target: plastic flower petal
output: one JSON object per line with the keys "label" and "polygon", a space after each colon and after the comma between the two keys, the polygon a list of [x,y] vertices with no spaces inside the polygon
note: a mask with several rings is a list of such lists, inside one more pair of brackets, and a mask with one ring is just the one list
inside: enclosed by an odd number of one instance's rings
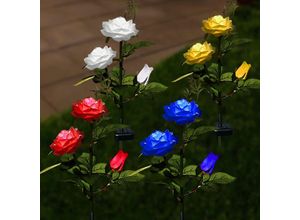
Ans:
{"label": "plastic flower petal", "polygon": [[165,130],[165,132],[159,131],[155,131],[150,135],[142,141],[141,140],[140,145],[142,148],[142,154],[146,156],[163,156],[173,150],[174,145],[178,144],[178,139],[175,137],[173,133],[168,130]]}
{"label": "plastic flower petal", "polygon": [[150,67],[146,64],[145,64],[142,70],[138,73],[137,77],[137,81],[141,84],[147,85],[149,79],[152,71],[153,71],[153,67]]}
{"label": "plastic flower petal", "polygon": [[102,22],[102,26],[101,33],[106,37],[110,37],[114,40],[118,42],[123,41],[127,41],[132,37],[137,35],[138,34],[138,30],[136,29],[136,25],[132,20],[126,21],[127,20],[123,17],[118,17],[111,20],[106,21]]}
{"label": "plastic flower petal", "polygon": [[193,101],[189,102],[185,99],[180,99],[168,105],[164,106],[164,112],[163,116],[165,120],[172,122],[174,122],[180,125],[183,125],[189,123],[194,122],[197,117],[201,117],[202,113],[200,109],[197,104]]}
{"label": "plastic flower petal", "polygon": [[61,156],[65,154],[70,154],[74,153],[80,144],[82,139],[84,138],[83,133],[76,128],[71,127],[69,130],[64,130],[60,131],[56,138],[54,140],[50,147],[52,150],[54,155],[57,156]]}
{"label": "plastic flower petal", "polygon": [[238,79],[242,79],[240,78],[246,79],[248,73],[250,68],[251,68],[251,64],[248,64],[245,60],[241,65],[236,71],[235,74]]}
{"label": "plastic flower petal", "polygon": [[128,156],[128,153],[123,151],[124,150],[119,150],[117,154],[110,160],[110,166],[112,170],[120,172],[121,171],[122,171],[125,164],[125,162]]}
{"label": "plastic flower petal", "polygon": [[208,154],[208,155],[203,161],[200,165],[201,170],[205,172],[210,174],[212,173],[215,166],[216,161],[218,160],[219,156],[211,152],[211,153]]}
{"label": "plastic flower petal", "polygon": [[77,102],[72,105],[72,115],[77,118],[81,118],[85,120],[90,122],[91,121],[99,119],[99,118],[108,113],[108,110],[105,104],[101,99],[97,100],[91,97],[87,98],[85,98]]}
{"label": "plastic flower petal", "polygon": [[202,30],[206,33],[212,34],[213,35],[217,37],[219,37],[227,34],[233,29],[232,22],[229,17],[224,18],[222,15],[217,15],[202,21]]}
{"label": "plastic flower petal", "polygon": [[90,70],[93,70],[97,68],[101,69],[105,69],[108,66],[113,62],[113,58],[116,57],[116,51],[112,50],[112,48],[106,46],[102,48],[100,47],[96,47],[89,55],[88,53],[88,57],[84,58],[84,62],[86,63],[86,68]]}
{"label": "plastic flower petal", "polygon": [[187,52],[183,54],[184,58],[186,59],[185,63],[190,64],[203,64],[211,59],[214,52],[214,50],[211,44],[207,42],[202,43],[204,44],[198,43],[194,44]]}

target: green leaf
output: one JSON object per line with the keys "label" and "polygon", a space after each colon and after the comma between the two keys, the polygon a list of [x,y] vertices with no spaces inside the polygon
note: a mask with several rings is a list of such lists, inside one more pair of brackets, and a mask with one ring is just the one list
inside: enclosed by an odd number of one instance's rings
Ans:
{"label": "green leaf", "polygon": [[122,79],[122,85],[134,86],[133,85],[135,84],[133,83],[135,76],[129,75],[128,75],[126,76]]}
{"label": "green leaf", "polygon": [[133,44],[130,43],[126,43],[124,44],[122,50],[123,48],[123,57],[127,57],[131,55],[135,50],[135,48]]}
{"label": "green leaf", "polygon": [[221,83],[217,85],[216,84],[216,88],[218,91],[222,91],[223,94],[229,94],[234,91],[235,87],[236,89],[236,84],[234,82],[230,81],[222,81],[222,83]]}
{"label": "green leaf", "polygon": [[113,182],[114,181],[118,179],[120,175],[118,172],[113,172],[112,177]]}
{"label": "green leaf", "polygon": [[74,160],[74,155],[72,154],[64,154],[64,155],[60,157],[61,162],[65,163],[66,162],[70,162],[68,161]]}
{"label": "green leaf", "polygon": [[94,78],[96,76],[92,75],[89,75],[91,76],[88,76],[82,79],[78,82],[75,84],[74,85],[74,86],[78,86]]}
{"label": "green leaf", "polygon": [[119,100],[120,98],[120,94],[119,94],[115,91],[112,89],[111,91],[115,99]]}
{"label": "green leaf", "polygon": [[151,171],[154,172],[158,172],[166,167],[167,163],[166,165],[166,159],[165,161],[164,157],[161,157],[156,156],[152,157],[151,161],[152,167]]}
{"label": "green leaf", "polygon": [[215,183],[218,184],[227,184],[233,182],[236,178],[226,173],[220,172],[216,172],[218,173],[213,173],[210,177],[209,182]]}
{"label": "green leaf", "polygon": [[105,137],[110,133],[114,132],[118,129],[127,128],[128,126],[129,125],[119,124],[111,124],[103,127],[101,126],[95,128],[93,134],[93,138],[98,140]]}
{"label": "green leaf", "polygon": [[[217,81],[217,76],[214,74],[208,74],[208,75],[210,82],[214,83],[215,82]],[[207,76],[206,74],[205,76]]]}
{"label": "green leaf", "polygon": [[165,91],[168,87],[160,83],[154,82],[150,82],[152,83],[147,84],[145,88],[145,91],[148,92],[153,93],[157,93]]}
{"label": "green leaf", "polygon": [[89,172],[89,170],[87,166],[82,164],[80,164],[79,167],[81,173],[84,174],[88,174]]}
{"label": "green leaf", "polygon": [[176,183],[172,181],[171,184],[172,188],[178,193],[180,193],[180,186]]}
{"label": "green leaf", "polygon": [[197,137],[203,135],[203,134],[208,133],[214,131],[215,127],[211,126],[200,126],[202,127],[194,128],[189,128],[185,130],[184,135],[184,139],[185,141],[189,141],[197,139]]}
{"label": "green leaf", "polygon": [[204,183],[208,181],[209,181],[210,177],[210,175],[206,173],[204,173],[203,176],[203,181]]}
{"label": "green leaf", "polygon": [[210,89],[210,90],[214,96],[218,96],[219,93],[218,90],[213,87],[209,87]]}
{"label": "green leaf", "polygon": [[40,175],[49,171],[50,170],[55,168],[61,165],[61,163],[56,163],[58,164],[55,164],[42,170],[40,173]]}
{"label": "green leaf", "polygon": [[147,47],[153,45],[153,43],[149,41],[141,41],[137,42],[133,43],[133,44],[136,50],[137,49],[144,47]]}
{"label": "green leaf", "polygon": [[136,91],[137,89],[135,85],[134,87],[132,83],[131,85],[127,85],[119,86],[114,88],[115,92],[119,93],[118,94],[123,96],[123,98],[126,97],[132,97]]}
{"label": "green leaf", "polygon": [[249,38],[236,38],[232,40],[232,45],[236,46],[240,46],[246,44],[251,43],[253,40]]}
{"label": "green leaf", "polygon": [[155,156],[151,158],[151,163],[154,164],[159,164],[164,162],[164,158],[165,157]]}
{"label": "green leaf", "polygon": [[[178,172],[180,168],[180,156],[175,154],[173,155],[172,156],[168,161],[168,164],[172,167],[176,169]],[[183,162],[183,166],[185,166],[186,159],[184,157]]]}
{"label": "green leaf", "polygon": [[221,81],[230,81],[231,83],[233,74],[232,72],[228,72],[223,74],[222,74],[220,78]]}
{"label": "green leaf", "polygon": [[241,86],[242,88],[244,84],[244,80],[238,80],[238,85],[239,89]]}
{"label": "green leaf", "polygon": [[106,173],[106,170],[105,169],[107,164],[105,163],[98,163],[94,165],[92,171],[93,173],[97,173],[102,174]]}
{"label": "green leaf", "polygon": [[120,71],[118,67],[113,67],[110,73],[109,74],[109,75],[111,79],[112,80],[118,83],[119,83],[119,77]]}
{"label": "green leaf", "polygon": [[122,172],[121,171],[119,178],[119,180],[129,182],[136,182],[141,181],[144,177],[145,176],[136,171],[130,170],[126,170]]}
{"label": "green leaf", "polygon": [[256,79],[247,79],[244,83],[244,85],[242,86],[252,89],[258,89],[260,86],[260,80]]}
{"label": "green leaf", "polygon": [[[78,162],[86,166],[87,167],[89,167],[89,160],[90,156],[89,153],[84,152],[84,153],[81,154],[77,159]],[[94,155],[93,158],[93,164],[94,164],[96,159]]]}
{"label": "green leaf", "polygon": [[217,184],[209,182],[200,188],[202,189],[202,190],[206,192],[216,192],[218,188]]}
{"label": "green leaf", "polygon": [[208,72],[215,74],[218,72],[218,64],[216,63],[212,63],[208,68],[208,70],[207,68]]}
{"label": "green leaf", "polygon": [[80,184],[83,190],[84,192],[84,190],[89,191],[90,191],[90,184],[83,180],[80,180],[80,183],[82,184]]}
{"label": "green leaf", "polygon": [[237,1],[231,1],[230,3],[225,6],[224,11],[225,12],[223,12],[226,17],[228,16],[229,17],[233,17],[235,14],[236,9],[239,7],[237,3],[235,2]]}
{"label": "green leaf", "polygon": [[82,174],[80,170],[79,166],[74,166],[70,168],[67,170],[67,171],[72,174],[77,175],[81,175]]}
{"label": "green leaf", "polygon": [[159,174],[166,177],[173,177],[170,172],[170,169],[168,168],[164,168],[157,173]]}
{"label": "green leaf", "polygon": [[205,73],[205,69],[203,64],[194,64],[192,67],[193,72],[197,72],[199,74]]}
{"label": "green leaf", "polygon": [[100,75],[99,76],[104,74],[107,70],[106,69],[102,69],[96,68],[95,70],[94,68],[94,73],[95,71],[96,75]]}
{"label": "green leaf", "polygon": [[175,179],[174,180],[179,186],[183,187],[191,181],[191,175],[184,175],[186,176],[182,176],[178,177]]}
{"label": "green leaf", "polygon": [[214,131],[215,127],[213,126],[203,126],[199,127],[195,129],[193,134],[194,136],[198,136],[206,133]]}
{"label": "green leaf", "polygon": [[127,57],[134,53],[136,49],[143,48],[141,47],[146,47],[152,45],[152,43],[148,41],[138,41],[140,42],[130,43],[124,43],[123,48],[123,57]]}
{"label": "green leaf", "polygon": [[198,166],[196,165],[189,165],[185,167],[183,171],[183,175],[192,176],[196,176],[196,170]]}
{"label": "green leaf", "polygon": [[184,75],[183,75],[176,79],[172,81],[174,83],[179,81],[187,77],[192,75],[193,73],[194,72],[189,72],[191,73],[188,73]]}

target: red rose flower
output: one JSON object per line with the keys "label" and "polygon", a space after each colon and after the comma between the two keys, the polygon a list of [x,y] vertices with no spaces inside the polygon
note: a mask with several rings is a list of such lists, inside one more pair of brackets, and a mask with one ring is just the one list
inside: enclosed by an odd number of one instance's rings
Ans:
{"label": "red rose flower", "polygon": [[118,172],[122,171],[123,168],[126,160],[128,156],[128,153],[123,151],[124,150],[119,150],[117,154],[112,158],[110,162],[110,166],[113,171],[117,170]]}
{"label": "red rose flower", "polygon": [[72,105],[72,114],[74,117],[81,118],[87,121],[90,121],[95,120],[99,118],[105,114],[108,113],[108,110],[104,103],[103,103],[101,99],[97,100],[91,97],[87,98],[85,98]]}
{"label": "red rose flower", "polygon": [[82,132],[81,132],[76,128],[71,127],[69,130],[62,130],[57,136],[53,142],[50,146],[50,147],[52,150],[54,155],[59,156],[66,154],[70,154],[75,152],[80,143],[83,138],[84,137]]}

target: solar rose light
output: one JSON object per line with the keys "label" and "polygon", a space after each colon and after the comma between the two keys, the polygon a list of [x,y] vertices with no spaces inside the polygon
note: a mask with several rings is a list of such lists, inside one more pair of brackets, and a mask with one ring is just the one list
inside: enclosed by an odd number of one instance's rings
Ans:
{"label": "solar rose light", "polygon": [[194,100],[190,102],[185,99],[180,99],[165,106],[164,107],[164,113],[162,117],[167,121],[175,124],[180,127],[181,133],[177,136],[172,132],[168,130],[162,131],[155,131],[139,143],[142,149],[141,154],[144,157],[150,157],[151,171],[147,176],[150,182],[157,183],[165,187],[171,191],[180,208],[180,219],[184,220],[184,210],[185,198],[196,192],[200,189],[206,190],[218,184],[227,184],[234,181],[235,177],[223,172],[214,172],[215,165],[220,156],[210,151],[206,157],[199,155],[198,164],[188,164],[188,161],[185,155],[185,152],[190,144],[206,133],[210,132],[214,130],[214,126],[199,126],[199,118],[201,117],[202,113],[198,105]]}
{"label": "solar rose light", "polygon": [[[68,130],[61,130],[50,146],[51,152],[61,161],[41,171],[41,175],[57,167],[66,172],[72,175],[71,179],[66,181],[75,185],[83,193],[90,203],[90,220],[94,220],[95,197],[109,190],[114,185],[125,184],[129,182],[138,182],[144,178],[142,171],[150,168],[152,165],[143,167],[137,170],[125,170],[126,166],[126,162],[130,157],[125,148],[123,142],[134,138],[133,132],[126,123],[124,108],[125,104],[132,101],[139,96],[145,96],[164,91],[167,87],[157,82],[151,82],[150,75],[154,69],[146,64],[139,70],[137,75],[128,74],[125,70],[124,64],[127,57],[131,56],[138,48],[149,46],[150,42],[142,41],[130,43],[129,41],[139,33],[133,20],[119,17],[103,22],[100,31],[105,38],[105,44],[112,40],[118,42],[119,46],[118,52],[114,51],[109,45],[101,45],[94,48],[84,59],[84,67],[90,73],[74,86],[78,86],[88,81],[94,82],[93,97],[88,97],[78,101],[72,105],[72,116],[89,124],[91,128],[89,133],[84,133],[77,128],[72,127]],[[117,141],[117,146],[105,146],[108,147],[116,147],[115,154],[101,162],[96,156],[96,152],[101,151],[104,146],[101,145],[102,140],[108,137],[109,133],[114,133]],[[119,124],[112,123],[112,119],[109,115],[109,109],[106,105],[105,101],[111,101],[119,111]],[[91,141],[88,144],[88,149],[81,146],[85,141],[85,137],[90,137]],[[82,153],[77,153],[80,147],[80,152],[85,151]]]}
{"label": "solar rose light", "polygon": [[[185,63],[191,70],[173,81],[188,80],[189,84],[185,90],[184,97],[163,107],[164,113],[161,118],[169,123],[177,126],[181,132],[177,134],[170,129],[156,130],[140,141],[141,151],[141,157],[149,159],[149,165],[135,170],[127,170],[126,161],[133,157],[126,152],[126,141],[134,139],[134,133],[130,128],[126,119],[125,105],[140,96],[146,96],[165,91],[167,87],[160,83],[150,81],[153,68],[146,64],[138,69],[136,75],[126,72],[126,59],[139,49],[152,44],[146,41],[134,41],[139,32],[133,19],[128,16],[132,11],[128,10],[127,16],[110,19],[101,23],[100,31],[105,40],[88,53],[84,60],[84,69],[89,72],[74,86],[79,86],[88,81],[93,82],[92,95],[75,102],[72,106],[72,116],[90,125],[90,130],[85,133],[76,127],[64,128],[57,135],[50,146],[51,152],[59,162],[41,171],[41,175],[57,167],[73,176],[68,182],[74,184],[86,197],[90,205],[90,220],[94,220],[95,198],[105,192],[109,191],[111,186],[141,181],[145,176],[142,172],[148,169],[147,177],[150,182],[156,182],[158,178],[160,184],[167,187],[173,195],[180,209],[180,219],[184,220],[184,210],[186,198],[200,190],[207,190],[218,184],[229,184],[236,178],[224,172],[218,172],[218,161],[222,159],[221,155],[215,152],[209,151],[204,155],[197,155],[197,162],[192,164],[187,156],[188,146],[193,144],[201,137],[209,133],[214,133],[218,138],[218,147],[222,146],[221,136],[232,134],[232,129],[223,121],[224,104],[226,100],[236,94],[252,89],[259,89],[259,80],[251,77],[251,65],[245,61],[237,61],[236,70],[228,70],[224,61],[225,56],[229,56],[231,50],[245,40],[237,38],[230,18],[217,15],[202,21],[202,29],[206,34],[205,41],[196,43],[184,53]],[[217,125],[212,126],[203,126],[201,120],[202,112],[197,103],[200,96],[204,92],[208,93],[216,104],[218,109]],[[102,162],[96,157],[103,147],[114,147],[116,152]],[[117,142],[116,146],[104,146],[100,143],[111,134],[112,132]],[[113,123],[110,112],[114,108],[118,110],[118,123]],[[119,45],[117,51],[108,45],[113,40]],[[132,0],[129,3],[129,9],[132,9]],[[112,103],[111,107],[108,103]]]}
{"label": "solar rose light", "polygon": [[[133,20],[127,20],[123,17],[117,17],[103,22],[100,31],[105,38],[105,42],[107,43],[111,40],[118,42],[119,47],[117,52],[110,47],[106,46],[93,49],[84,60],[85,64],[85,68],[91,71],[91,74],[85,77],[79,82],[74,85],[77,86],[90,80],[92,80],[96,85],[95,94],[96,98],[111,99],[119,110],[120,123],[124,125],[126,120],[125,118],[124,105],[132,101],[137,97],[143,95],[149,95],[161,92],[167,89],[166,85],[156,82],[149,82],[153,67],[149,67],[146,63],[144,66],[135,76],[126,72],[124,65],[127,58],[133,54],[139,48],[150,46],[152,44],[147,41],[136,41],[132,43],[129,41],[138,35],[138,30]],[[116,132],[115,137],[118,142],[119,148],[122,149],[124,141],[134,139],[134,132],[129,127],[119,129]],[[117,65],[110,69],[107,67],[115,62]]]}
{"label": "solar rose light", "polygon": [[[227,100],[229,98],[237,94],[241,94],[251,89],[259,89],[259,79],[251,78],[251,64],[249,64],[245,61],[236,61],[236,70],[229,70],[223,58],[230,57],[231,50],[243,45],[244,43],[248,43],[249,39],[240,39],[235,31],[234,33],[234,27],[230,18],[217,15],[202,21],[202,30],[206,33],[204,42],[200,42],[196,43],[183,54],[185,61],[184,63],[190,67],[189,72],[172,81],[175,83],[181,80],[187,79],[189,84],[188,88],[185,89],[185,97],[188,99],[193,99],[198,100],[201,94],[208,93],[213,101],[217,105],[218,113],[217,122],[214,131],[218,139],[218,146],[222,147],[222,136],[232,135],[233,130],[228,124],[224,122],[224,104]],[[233,15],[235,11],[227,12],[227,14]]]}
{"label": "solar rose light", "polygon": [[[146,157],[152,156],[151,161],[152,166],[151,168],[152,174],[156,174],[155,182],[167,187],[173,194],[180,207],[180,219],[184,220],[184,210],[185,198],[194,193],[200,190],[209,190],[219,184],[228,184],[235,180],[235,177],[223,172],[215,172],[215,166],[222,156],[212,152],[208,152],[206,156],[199,156],[202,160],[197,164],[189,164],[185,152],[190,144],[198,139],[204,134],[213,133],[218,137],[218,147],[222,147],[222,136],[228,135],[232,135],[232,128],[223,121],[224,103],[227,99],[238,93],[242,94],[249,89],[259,89],[259,79],[248,78],[251,65],[244,61],[237,61],[237,66],[235,70],[231,72],[227,70],[224,60],[224,56],[230,56],[230,51],[235,47],[247,42],[247,39],[238,39],[237,35],[233,33],[233,25],[231,19],[221,15],[217,15],[202,21],[202,29],[206,34],[205,41],[196,43],[186,51],[183,55],[185,59],[184,63],[190,67],[190,71],[181,76],[173,81],[175,83],[181,80],[187,79],[189,83],[188,88],[185,89],[184,98],[164,106],[164,111],[163,118],[171,123],[174,123],[181,127],[182,132],[177,136],[172,132],[168,130],[164,131],[155,131],[142,141],[140,144],[142,148],[141,154]],[[204,91],[208,93],[217,105],[218,109],[217,126],[202,126],[199,119],[202,113],[196,102]]]}
{"label": "solar rose light", "polygon": [[[91,130],[91,134],[83,134],[83,132],[76,128],[72,127],[67,130],[61,130],[50,146],[50,147],[54,156],[58,157],[60,162],[49,167],[40,172],[41,174],[45,173],[54,168],[59,167],[64,171],[72,175],[72,178],[65,181],[71,183],[78,187],[90,202],[90,220],[95,220],[94,216],[95,196],[108,190],[113,185],[123,184],[129,182],[134,182],[142,180],[144,176],[140,172],[150,167],[147,166],[137,170],[124,170],[124,166],[126,165],[126,161],[129,156],[127,152],[119,150],[114,157],[113,155],[104,162],[99,162],[94,151],[101,147],[101,140],[108,136],[109,133],[114,132],[117,128],[121,128],[125,126],[124,124],[110,124],[109,111],[104,102],[100,99],[95,99],[92,97],[88,97],[74,103],[72,106],[72,110],[71,114],[76,118],[83,120],[90,124]],[[81,145],[87,135],[90,135],[91,139],[86,152],[84,152],[78,155],[78,148],[83,148]]]}

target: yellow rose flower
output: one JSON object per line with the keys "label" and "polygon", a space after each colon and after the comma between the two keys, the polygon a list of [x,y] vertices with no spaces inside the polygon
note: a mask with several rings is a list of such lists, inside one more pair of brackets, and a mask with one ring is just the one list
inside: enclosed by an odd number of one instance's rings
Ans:
{"label": "yellow rose flower", "polygon": [[224,18],[222,15],[217,15],[202,21],[202,30],[207,33],[210,34],[215,35],[213,36],[219,37],[227,34],[233,29],[232,22],[229,18],[229,17]]}
{"label": "yellow rose flower", "polygon": [[246,79],[248,72],[251,67],[251,64],[247,64],[247,63],[245,60],[241,65],[236,71],[235,74],[238,79],[242,79],[240,78]]}
{"label": "yellow rose flower", "polygon": [[214,52],[213,48],[210,43],[204,42],[203,44],[199,43],[194,44],[187,52],[183,55],[186,60],[185,63],[190,64],[202,64],[211,59]]}

